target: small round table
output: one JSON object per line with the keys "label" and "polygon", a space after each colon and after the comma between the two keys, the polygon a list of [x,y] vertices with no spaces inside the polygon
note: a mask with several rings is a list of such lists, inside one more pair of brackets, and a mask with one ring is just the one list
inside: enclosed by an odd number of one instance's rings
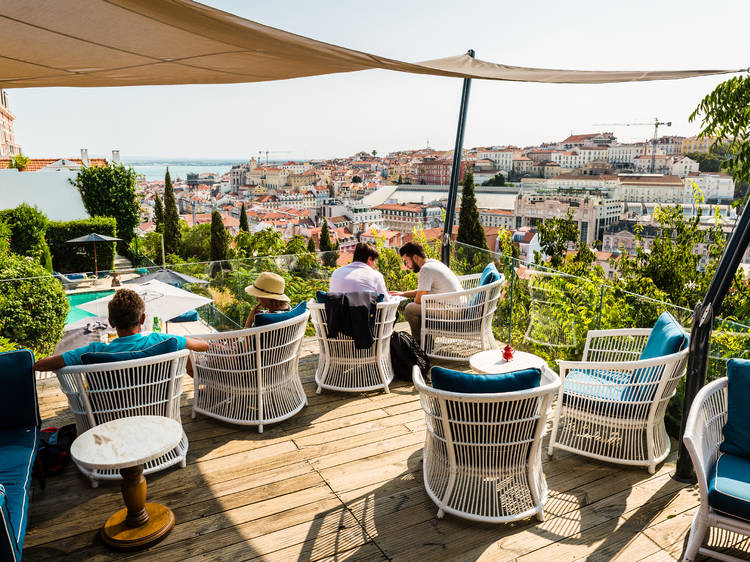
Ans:
{"label": "small round table", "polygon": [[108,518],[101,531],[102,540],[108,545],[116,549],[133,550],[147,548],[165,537],[175,525],[174,513],[166,506],[155,503],[146,503],[147,484],[143,472],[145,463],[162,455],[174,448],[181,440],[183,431],[179,422],[163,416],[134,416],[110,421],[89,429],[75,440],[71,447],[71,455],[77,463],[89,469],[119,469],[123,479],[121,488],[126,508],[120,510]]}
{"label": "small round table", "polygon": [[513,360],[507,361],[502,358],[502,350],[488,350],[472,355],[469,360],[470,366],[475,371],[486,374],[501,374],[509,372],[531,368],[537,368],[543,371],[548,368],[545,359],[530,353],[515,350]]}

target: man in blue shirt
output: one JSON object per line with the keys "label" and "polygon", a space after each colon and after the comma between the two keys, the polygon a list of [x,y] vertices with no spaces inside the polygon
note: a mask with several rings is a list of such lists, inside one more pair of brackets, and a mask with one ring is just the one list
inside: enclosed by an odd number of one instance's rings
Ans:
{"label": "man in blue shirt", "polygon": [[[198,339],[160,333],[151,333],[144,336],[141,331],[146,318],[144,301],[136,292],[129,289],[119,289],[108,304],[110,325],[116,329],[118,337],[110,343],[93,342],[83,347],[45,358],[37,361],[34,367],[36,371],[51,371],[67,366],[82,364],[81,357],[84,353],[93,352],[108,352],[135,351],[148,348],[169,338],[174,338],[177,342],[178,349],[189,349],[195,351],[207,351],[210,343]],[[187,372],[192,374],[189,364]]]}

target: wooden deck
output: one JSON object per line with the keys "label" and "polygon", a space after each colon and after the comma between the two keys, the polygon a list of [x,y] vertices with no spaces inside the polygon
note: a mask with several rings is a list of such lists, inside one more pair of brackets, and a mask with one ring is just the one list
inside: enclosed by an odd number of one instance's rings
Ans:
{"label": "wooden deck", "polygon": [[[148,498],[172,507],[178,523],[164,541],[147,551],[131,555],[111,552],[98,540],[99,527],[109,515],[123,506],[118,484],[103,482],[94,490],[71,463],[62,474],[49,478],[45,492],[35,486],[24,553],[24,560],[105,560],[129,558],[159,560],[346,560],[578,560],[679,560],[698,499],[697,488],[674,481],[674,455],[651,476],[647,471],[592,461],[563,453],[544,464],[551,495],[545,506],[546,522],[531,520],[505,525],[479,524],[449,516],[436,520],[437,510],[424,491],[421,472],[421,456],[424,440],[424,418],[413,386],[398,382],[389,393],[348,394],[327,392],[317,396],[312,378],[317,359],[313,341],[307,338],[301,358],[303,380],[310,404],[296,416],[259,434],[254,428],[242,428],[201,417],[191,420],[192,384],[188,383],[182,410],[183,421],[190,443],[187,468],[171,468],[148,478]],[[60,425],[72,421],[64,398],[54,378],[39,383],[43,426]]]}

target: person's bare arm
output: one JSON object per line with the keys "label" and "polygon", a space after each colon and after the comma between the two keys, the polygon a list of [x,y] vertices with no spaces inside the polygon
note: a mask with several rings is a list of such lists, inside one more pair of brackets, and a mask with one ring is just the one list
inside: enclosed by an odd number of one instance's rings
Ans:
{"label": "person's bare arm", "polygon": [[411,291],[406,291],[402,292],[396,291],[391,291],[389,294],[392,296],[399,296],[407,298],[412,298],[416,297],[417,293],[416,289]]}
{"label": "person's bare arm", "polygon": [[414,302],[418,304],[421,304],[421,300],[424,295],[428,294],[428,291],[414,291],[415,295],[414,298]]}
{"label": "person's bare arm", "polygon": [[245,326],[243,327],[248,328],[254,327],[253,326],[254,320],[256,315],[261,309],[262,308],[260,304],[257,304],[250,312],[246,320]]}
{"label": "person's bare arm", "polygon": [[34,370],[39,371],[53,371],[65,367],[65,363],[63,359],[62,355],[54,355],[42,359],[36,362],[34,366]]}
{"label": "person's bare arm", "polygon": [[194,338],[186,338],[186,348],[192,351],[203,352],[209,350],[210,344],[206,341]]}

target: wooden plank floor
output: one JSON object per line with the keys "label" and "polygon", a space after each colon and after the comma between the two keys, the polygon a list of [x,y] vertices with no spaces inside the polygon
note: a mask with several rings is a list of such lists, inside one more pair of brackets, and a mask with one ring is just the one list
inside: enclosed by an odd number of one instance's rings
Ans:
{"label": "wooden plank floor", "polygon": [[[697,488],[673,481],[674,455],[651,476],[647,471],[602,463],[564,453],[544,463],[550,496],[545,507],[546,522],[531,520],[503,525],[479,524],[449,516],[436,520],[436,508],[423,490],[421,459],[425,427],[418,397],[411,385],[397,383],[390,393],[349,394],[326,392],[317,396],[312,378],[317,359],[312,339],[305,340],[300,362],[309,405],[292,419],[266,428],[264,434],[201,417],[191,420],[192,386],[189,382],[182,407],[183,423],[190,442],[187,468],[175,467],[148,477],[148,498],[172,507],[178,524],[163,542],[142,553],[124,554],[110,551],[98,540],[99,527],[109,515],[123,506],[118,484],[103,482],[94,490],[71,463],[62,474],[50,478],[44,491],[35,486],[24,553],[24,560],[109,560],[116,559],[171,560],[464,560],[679,560],[693,514],[698,506]],[[39,383],[40,403],[44,427],[72,422],[65,399],[53,378]]]}

